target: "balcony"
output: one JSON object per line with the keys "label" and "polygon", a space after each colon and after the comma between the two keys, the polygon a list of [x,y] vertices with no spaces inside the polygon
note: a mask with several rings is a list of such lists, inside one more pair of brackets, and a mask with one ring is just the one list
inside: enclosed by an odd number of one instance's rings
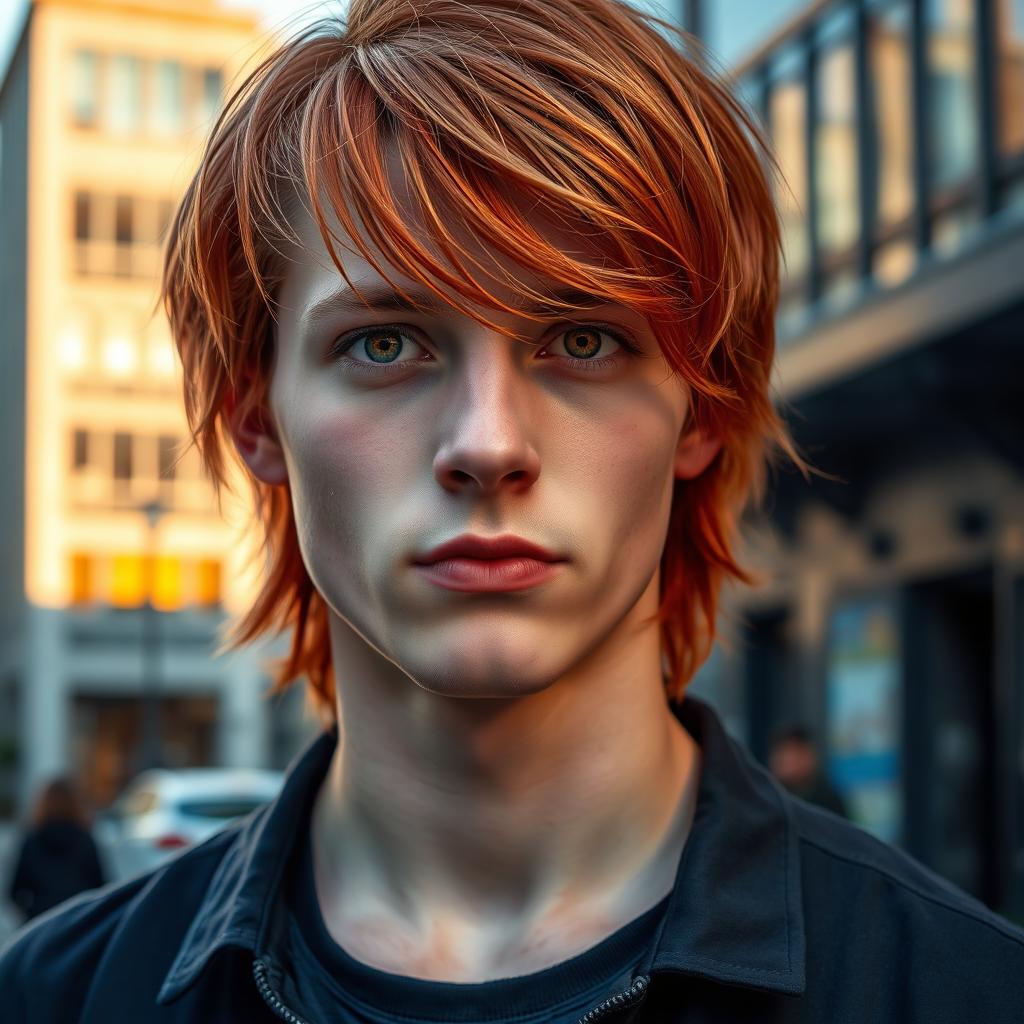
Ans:
{"label": "balcony", "polygon": [[773,143],[781,173],[775,189],[782,219],[786,268],[779,311],[779,380],[782,397],[791,400],[818,393],[910,350],[995,321],[1024,301],[1020,267],[1024,265],[1024,25],[1018,5],[1002,0],[826,0],[813,4],[732,72],[737,90],[759,117]]}

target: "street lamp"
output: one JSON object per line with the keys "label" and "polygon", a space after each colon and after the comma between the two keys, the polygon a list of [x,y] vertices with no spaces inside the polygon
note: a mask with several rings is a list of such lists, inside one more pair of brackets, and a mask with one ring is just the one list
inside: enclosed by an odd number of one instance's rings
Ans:
{"label": "street lamp", "polygon": [[146,516],[148,525],[144,560],[145,570],[144,576],[146,601],[143,612],[142,645],[142,733],[140,755],[140,770],[162,767],[160,724],[160,617],[154,603],[156,576],[155,566],[157,551],[157,527],[166,509],[159,500],[154,500],[140,507]]}

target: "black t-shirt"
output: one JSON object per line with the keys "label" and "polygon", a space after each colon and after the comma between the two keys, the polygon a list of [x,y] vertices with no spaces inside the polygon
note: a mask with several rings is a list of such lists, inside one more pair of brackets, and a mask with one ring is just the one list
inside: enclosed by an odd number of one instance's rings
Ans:
{"label": "black t-shirt", "polygon": [[302,1002],[313,1020],[329,1020],[352,1024],[405,1024],[412,1022],[516,1022],[520,1024],[575,1024],[583,1013],[609,996],[627,987],[634,971],[648,951],[660,921],[667,908],[669,897],[586,951],[543,970],[523,976],[466,984],[418,979],[376,969],[350,956],[327,931],[316,896],[311,842],[307,829],[295,852],[287,885],[288,923],[296,973],[306,978]]}

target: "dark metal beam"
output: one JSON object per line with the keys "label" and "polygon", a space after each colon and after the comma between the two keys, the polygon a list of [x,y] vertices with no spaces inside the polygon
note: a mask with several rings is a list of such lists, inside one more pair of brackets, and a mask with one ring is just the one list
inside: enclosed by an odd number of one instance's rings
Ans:
{"label": "dark metal beam", "polygon": [[805,116],[805,167],[807,192],[806,201],[806,228],[808,248],[807,287],[807,302],[812,305],[819,299],[822,289],[819,240],[818,235],[817,154],[816,137],[819,117],[817,69],[818,57],[814,28],[812,27],[803,35],[804,59]]}
{"label": "dark metal beam", "polygon": [[910,0],[911,101],[913,145],[913,172],[915,196],[914,220],[914,240],[919,251],[929,250],[931,243],[931,226],[929,206],[930,194],[929,162],[932,142],[929,117],[927,35],[924,0]]}
{"label": "dark metal beam", "polygon": [[874,220],[877,206],[877,160],[872,81],[870,73],[869,32],[869,20],[864,0],[852,0],[854,19],[854,63],[856,106],[857,159],[859,231],[857,261],[859,277],[870,280],[872,269]]}
{"label": "dark metal beam", "polygon": [[996,106],[998,102],[998,91],[996,87],[995,33],[996,29],[992,0],[975,0],[975,42],[974,53],[976,70],[975,79],[975,115],[978,131],[979,172],[978,177],[978,201],[980,217],[987,218],[995,212],[998,204],[997,181]]}
{"label": "dark metal beam", "polygon": [[684,30],[699,38],[704,39],[703,8],[702,0],[681,0],[681,8],[680,13]]}

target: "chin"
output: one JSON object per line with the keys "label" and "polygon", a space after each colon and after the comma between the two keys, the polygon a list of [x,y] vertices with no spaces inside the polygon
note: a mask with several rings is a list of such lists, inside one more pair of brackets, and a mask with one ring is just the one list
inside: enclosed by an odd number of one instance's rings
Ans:
{"label": "chin", "polygon": [[430,671],[419,673],[407,670],[407,674],[414,683],[428,692],[441,697],[499,700],[508,700],[526,696],[546,690],[556,682],[557,676],[536,676],[524,677],[522,671],[511,671],[505,666],[500,670],[482,672],[478,669],[462,669],[449,665],[449,671],[438,673],[436,666],[432,666]]}

